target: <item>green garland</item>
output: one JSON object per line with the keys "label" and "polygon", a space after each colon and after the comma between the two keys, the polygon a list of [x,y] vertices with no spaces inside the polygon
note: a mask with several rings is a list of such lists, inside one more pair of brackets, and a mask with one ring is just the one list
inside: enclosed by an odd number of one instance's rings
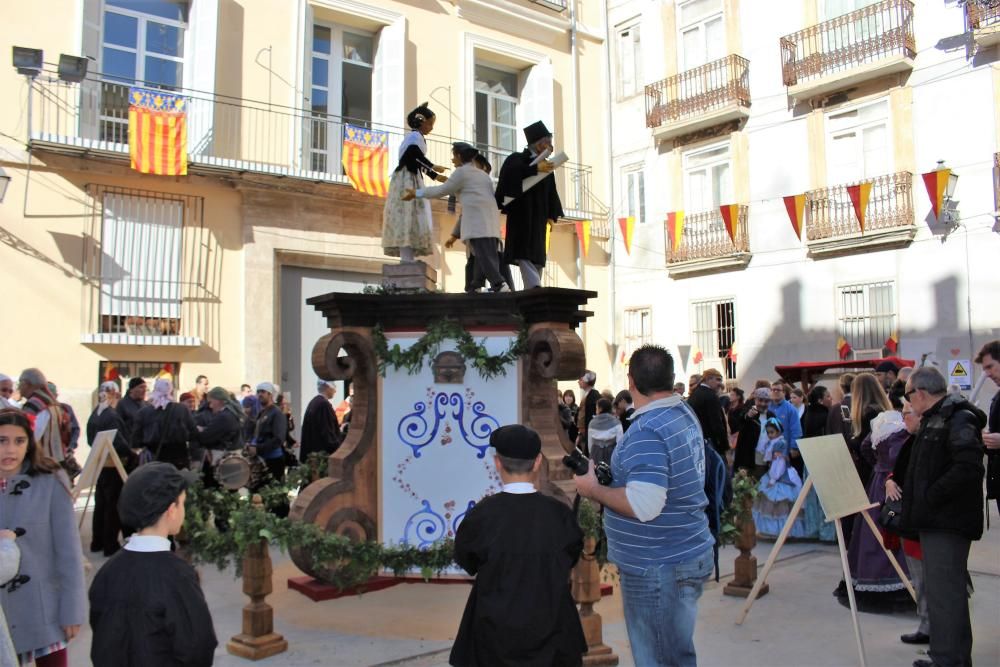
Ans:
{"label": "green garland", "polygon": [[527,348],[527,329],[522,322],[516,337],[502,354],[490,355],[485,346],[485,339],[477,341],[462,326],[458,321],[445,318],[432,323],[428,326],[425,334],[405,351],[396,343],[390,349],[381,324],[377,324],[373,329],[373,337],[376,353],[379,359],[379,371],[384,377],[387,367],[391,367],[395,370],[404,369],[411,375],[419,372],[423,367],[426,358],[436,356],[444,340],[454,340],[458,342],[457,350],[484,380],[506,374],[506,367],[523,355]]}
{"label": "green garland", "polygon": [[718,537],[720,545],[733,544],[742,527],[742,522],[746,520],[754,500],[759,493],[758,482],[744,469],[740,469],[734,476],[732,481],[733,497],[729,506],[724,509],[721,519],[721,524]]}

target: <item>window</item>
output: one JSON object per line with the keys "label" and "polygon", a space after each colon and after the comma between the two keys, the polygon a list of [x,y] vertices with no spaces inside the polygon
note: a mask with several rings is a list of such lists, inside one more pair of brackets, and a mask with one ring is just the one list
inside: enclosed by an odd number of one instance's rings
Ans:
{"label": "window", "polygon": [[874,4],[876,0],[822,0],[821,20],[828,20],[862,8],[869,5]]}
{"label": "window", "polygon": [[475,138],[478,149],[487,154],[492,165],[500,165],[506,156],[517,149],[518,128],[517,123],[518,88],[518,76],[516,72],[502,70],[494,66],[476,63],[475,68]]}
{"label": "window", "polygon": [[833,184],[850,183],[871,178],[891,172],[890,156],[892,151],[888,123],[888,102],[883,100],[852,109],[829,114],[827,118],[828,136],[828,183]]}
{"label": "window", "polygon": [[626,168],[623,172],[623,191],[625,198],[624,207],[625,215],[634,218],[637,223],[642,223],[646,221],[645,210],[644,173],[643,165]]}
{"label": "window", "polygon": [[838,288],[838,333],[854,348],[855,352],[881,351],[887,338],[897,330],[894,300],[894,281],[881,281],[842,286]]}
{"label": "window", "polygon": [[633,352],[641,346],[652,343],[651,308],[646,307],[642,308],[631,308],[625,310],[624,331],[625,346],[623,351],[626,361],[630,358]]}
{"label": "window", "polygon": [[736,378],[736,362],[730,358],[730,352],[736,340],[735,309],[733,299],[722,299],[696,302],[692,304],[694,328],[693,333],[694,343],[703,355],[702,368],[716,367],[723,371],[726,379]]}
{"label": "window", "polygon": [[688,70],[721,58],[726,54],[726,38],[722,7],[722,0],[691,0],[678,4],[679,43],[681,47],[679,70]]}
{"label": "window", "polygon": [[336,26],[315,24],[313,28],[311,54],[310,109],[313,115],[309,123],[309,158],[311,171],[341,174],[340,155],[342,140],[342,122],[369,127],[372,117],[372,88],[375,44],[373,36]]}
{"label": "window", "polygon": [[732,185],[730,152],[728,143],[723,145],[692,151],[684,155],[685,183],[685,209],[691,213],[703,212],[715,210],[722,205],[732,203]]}
{"label": "window", "polygon": [[106,82],[102,87],[101,102],[101,140],[127,144],[128,86],[135,85],[178,91],[183,85],[184,45],[187,22],[187,3],[170,0],[105,0],[102,22],[101,71]]}
{"label": "window", "polygon": [[634,95],[642,91],[642,59],[640,45],[640,27],[637,23],[628,27],[617,29],[617,64],[618,98],[623,99]]}
{"label": "window", "polygon": [[175,361],[145,361],[141,362],[108,360],[99,363],[96,386],[105,381],[114,380],[118,382],[123,389],[122,394],[124,395],[130,379],[134,377],[144,378],[150,385],[158,379],[164,378],[172,381],[176,389],[179,375],[180,363]]}

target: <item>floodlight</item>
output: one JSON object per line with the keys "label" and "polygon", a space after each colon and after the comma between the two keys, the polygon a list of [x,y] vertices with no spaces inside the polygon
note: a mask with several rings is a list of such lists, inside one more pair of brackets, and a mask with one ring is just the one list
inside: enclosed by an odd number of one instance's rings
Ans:
{"label": "floodlight", "polygon": [[13,66],[17,69],[18,73],[23,75],[32,77],[36,76],[42,71],[43,61],[43,51],[40,49],[36,49],[25,47],[13,46],[12,53]]}
{"label": "floodlight", "polygon": [[58,77],[62,80],[69,82],[80,82],[86,77],[88,66],[88,58],[75,56],[64,54],[60,54],[58,66]]}

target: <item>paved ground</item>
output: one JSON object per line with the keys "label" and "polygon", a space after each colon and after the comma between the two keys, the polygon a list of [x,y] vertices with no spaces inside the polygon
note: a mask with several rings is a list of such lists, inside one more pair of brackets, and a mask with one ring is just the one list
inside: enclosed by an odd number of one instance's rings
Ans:
{"label": "paved ground", "polygon": [[[831,594],[841,575],[836,546],[808,543],[786,544],[770,577],[771,593],[756,602],[743,626],[734,625],[744,600],[723,595],[722,587],[732,574],[733,548],[722,551],[722,583],[709,582],[701,600],[695,641],[702,667],[731,666],[793,667],[858,665],[850,614]],[[291,644],[288,652],[264,661],[260,665],[298,665],[436,667],[444,665],[469,591],[465,585],[405,584],[362,596],[315,603],[286,587],[287,578],[301,574],[285,556],[274,553],[274,593],[267,599],[275,608],[275,627]],[[974,662],[977,667],[1000,666],[1000,518],[992,505],[993,530],[974,545],[970,563],[976,592],[973,598]],[[899,643],[898,636],[917,628],[913,616],[862,614],[860,618],[869,666],[906,666],[922,656],[920,650]],[[225,640],[239,631],[241,608],[246,600],[231,572],[202,569],[203,584],[220,641],[215,664],[226,667],[251,663],[225,653]],[[605,640],[621,658],[621,665],[633,665],[617,590],[595,607],[605,620]],[[86,664],[90,641],[89,628],[70,647],[70,665]],[[761,567],[769,554],[770,543],[761,543],[755,551]],[[96,556],[90,562],[98,568],[105,559]]]}

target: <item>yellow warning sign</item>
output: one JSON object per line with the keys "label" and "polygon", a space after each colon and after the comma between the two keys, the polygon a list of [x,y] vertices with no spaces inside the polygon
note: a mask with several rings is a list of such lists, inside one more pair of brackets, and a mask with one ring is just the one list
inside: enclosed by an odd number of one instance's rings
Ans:
{"label": "yellow warning sign", "polygon": [[950,374],[951,376],[956,377],[967,377],[968,374],[961,362],[956,362]]}

